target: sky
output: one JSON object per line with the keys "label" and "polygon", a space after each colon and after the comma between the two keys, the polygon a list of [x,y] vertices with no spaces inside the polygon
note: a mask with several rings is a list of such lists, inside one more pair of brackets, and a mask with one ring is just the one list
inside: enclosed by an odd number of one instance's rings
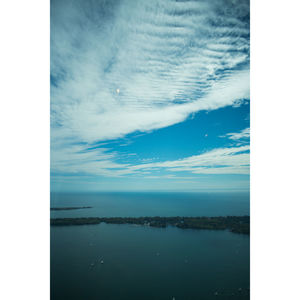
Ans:
{"label": "sky", "polygon": [[249,191],[250,137],[250,119],[249,64],[250,58],[249,1],[239,0],[210,0],[188,1],[160,0],[145,1],[125,0],[51,0],[51,72],[50,76],[51,90],[50,118],[51,122],[51,191]]}

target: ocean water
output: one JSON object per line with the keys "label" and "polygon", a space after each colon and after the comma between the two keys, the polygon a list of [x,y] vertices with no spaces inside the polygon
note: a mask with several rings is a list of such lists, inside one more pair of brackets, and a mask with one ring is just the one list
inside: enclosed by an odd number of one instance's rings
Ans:
{"label": "ocean water", "polygon": [[92,206],[93,209],[62,211],[51,211],[51,217],[82,217],[80,216],[91,217],[118,217],[161,216],[204,216],[249,215],[249,193],[157,193],[153,192],[145,193],[138,192],[132,193],[78,193],[74,194],[70,193],[51,193],[51,207],[82,206]]}
{"label": "ocean water", "polygon": [[[250,236],[231,233],[227,231],[195,230],[190,229],[184,230],[174,227],[158,228],[130,225],[100,224],[94,225],[51,227],[51,300],[91,300],[95,299],[110,300],[143,300],[234,299],[249,299]],[[242,215],[249,214],[249,196],[244,194],[205,194],[135,193],[75,194],[51,194],[51,206],[94,206],[90,209],[67,211],[51,211],[51,217],[108,216],[133,216],[210,215]]]}

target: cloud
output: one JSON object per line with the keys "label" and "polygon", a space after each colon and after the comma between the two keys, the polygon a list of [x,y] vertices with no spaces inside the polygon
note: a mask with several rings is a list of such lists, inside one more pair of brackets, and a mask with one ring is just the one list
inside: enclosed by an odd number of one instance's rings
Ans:
{"label": "cloud", "polygon": [[249,174],[249,154],[250,146],[239,146],[241,147],[222,148],[218,148],[201,154],[188,157],[178,160],[138,165],[129,168],[132,170],[150,170],[154,168],[163,168],[169,171],[174,172],[189,172],[195,174]]}
{"label": "cloud", "polygon": [[[245,146],[226,148],[219,148],[197,155],[187,157],[182,159],[152,163],[136,164],[119,164],[112,161],[116,158],[116,154],[106,153],[104,149],[95,149],[87,152],[81,147],[75,146],[74,149],[65,149],[58,152],[59,157],[51,160],[55,163],[50,167],[57,172],[64,172],[77,174],[98,175],[109,177],[120,177],[126,175],[144,176],[150,172],[152,175],[146,176],[152,179],[155,175],[152,174],[153,171],[165,171],[173,173],[176,172],[187,172],[193,174],[249,174],[249,146]],[[169,174],[169,179],[175,175]]]}
{"label": "cloud", "polygon": [[64,145],[56,146],[51,149],[51,172],[59,174],[67,174],[88,175],[98,175],[108,177],[118,177],[130,173],[126,168],[130,165],[116,163],[115,161],[118,156],[120,156],[115,153],[110,151],[110,149],[104,148],[89,149],[86,145],[68,145],[70,144]]}
{"label": "cloud", "polygon": [[227,133],[226,135],[222,136],[219,137],[228,137],[229,139],[237,141],[237,140],[248,139],[250,138],[250,128],[244,128],[246,129],[239,131],[241,132],[233,133]]}

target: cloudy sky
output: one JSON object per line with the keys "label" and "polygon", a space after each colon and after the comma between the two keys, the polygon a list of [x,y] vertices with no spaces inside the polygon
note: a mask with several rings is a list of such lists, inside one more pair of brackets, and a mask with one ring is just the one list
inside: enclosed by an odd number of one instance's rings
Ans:
{"label": "cloudy sky", "polygon": [[142,190],[195,191],[226,190],[249,191],[249,100],[249,2],[241,0],[209,0],[187,1],[163,0],[140,1],[134,0],[51,0],[51,187],[52,191]]}

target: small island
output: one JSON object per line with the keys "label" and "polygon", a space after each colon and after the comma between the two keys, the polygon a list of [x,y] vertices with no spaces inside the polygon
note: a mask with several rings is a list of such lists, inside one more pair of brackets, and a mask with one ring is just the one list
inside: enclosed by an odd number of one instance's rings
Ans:
{"label": "small island", "polygon": [[55,211],[68,210],[73,210],[84,209],[93,208],[89,206],[84,206],[82,207],[53,207],[49,209]]}
{"label": "small island", "polygon": [[182,217],[178,216],[174,217],[158,217],[104,217],[100,218],[98,217],[76,218],[53,218],[49,221],[51,226],[59,226],[82,225],[90,225],[103,223],[110,224],[130,224],[163,228],[170,226],[174,226],[178,228],[185,229],[227,230],[235,233],[246,234],[250,234],[250,216],[237,216],[215,217]]}

